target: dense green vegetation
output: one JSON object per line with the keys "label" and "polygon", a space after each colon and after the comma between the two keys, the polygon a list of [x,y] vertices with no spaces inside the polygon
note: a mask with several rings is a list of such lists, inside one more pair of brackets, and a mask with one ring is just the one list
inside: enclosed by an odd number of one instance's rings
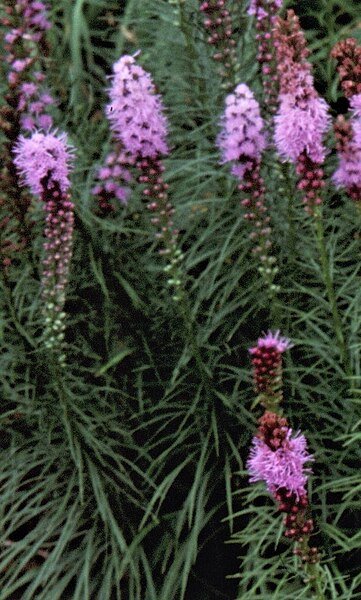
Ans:
{"label": "dense green vegetation", "polygon": [[[325,599],[342,600],[361,598],[360,357],[361,290],[360,283],[360,214],[349,198],[328,184],[323,209],[324,238],[302,208],[292,168],[278,162],[272,150],[266,153],[262,168],[271,207],[273,247],[279,269],[277,298],[270,302],[253,255],[236,183],[227,166],[220,166],[215,140],[226,93],[210,55],[196,0],[129,0],[122,5],[108,0],[56,0],[51,8],[50,53],[47,59],[49,87],[59,102],[55,119],[58,129],[67,131],[77,153],[72,189],[76,215],[74,250],[66,304],[67,369],[61,370],[43,348],[40,288],[43,218],[40,203],[33,203],[33,243],[30,252],[19,252],[11,267],[1,275],[0,325],[1,337],[1,460],[0,599],[51,600],[120,599],[124,600],[311,599],[311,594],[289,544],[282,536],[281,518],[262,484],[249,484],[245,463],[260,410],[253,406],[254,396],[248,349],[264,331],[278,329],[296,345],[284,358],[284,409],[294,429],[304,431],[315,459],[309,492],[316,526],[315,541],[322,555]],[[165,176],[180,232],[187,304],[174,302],[138,183],[134,185],[128,205],[102,217],[91,193],[96,171],[111,147],[109,128],[103,113],[111,65],[122,54],[140,49],[139,63],[151,73],[168,111],[171,153],[165,161]],[[329,53],[336,42],[350,35],[361,41],[361,10],[357,0],[286,1],[300,16],[312,54],[317,88],[330,105],[334,115],[347,109]],[[247,2],[235,2],[239,66],[237,79],[249,85],[262,105],[253,22],[246,12]],[[327,287],[327,276],[332,283],[347,351],[342,357]],[[337,162],[334,149],[327,158],[326,171],[330,176]]]}

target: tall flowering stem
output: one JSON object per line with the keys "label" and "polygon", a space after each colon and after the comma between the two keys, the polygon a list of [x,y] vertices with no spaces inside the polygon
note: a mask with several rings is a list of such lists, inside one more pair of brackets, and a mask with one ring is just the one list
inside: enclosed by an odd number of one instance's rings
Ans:
{"label": "tall flowering stem", "polygon": [[159,252],[166,260],[164,271],[167,276],[167,283],[173,291],[173,300],[179,303],[179,309],[182,316],[188,340],[208,397],[211,393],[209,374],[204,364],[194,331],[193,322],[184,287],[184,280],[181,264],[183,257],[181,250],[178,246],[178,231],[173,222],[174,209],[168,195],[168,185],[164,180],[163,174],[165,169],[162,159],[170,153],[167,142],[168,126],[161,97],[157,93],[150,74],[137,64],[134,56],[124,55],[114,64],[112,82],[109,91],[110,101],[106,109],[114,137],[135,166],[138,180],[144,187],[142,192],[151,216],[151,221],[156,230],[155,236],[159,244]]}
{"label": "tall flowering stem", "polygon": [[[1,244],[0,251],[3,265],[9,267],[14,252],[29,244],[31,237],[31,225],[27,215],[31,197],[19,187],[13,160],[12,147],[22,130],[32,130],[35,126],[47,128],[52,125],[52,119],[47,113],[49,106],[53,104],[53,99],[43,88],[44,73],[42,71],[42,58],[48,54],[46,34],[51,25],[47,18],[47,6],[42,2],[31,0],[4,0],[2,7],[1,19],[4,54],[2,66],[7,83],[7,88],[3,97],[4,102],[0,107],[0,128],[6,139],[0,152],[1,171],[0,186],[0,204],[6,211],[7,227],[11,237],[18,241]],[[4,219],[1,219],[0,229],[4,229]]]}
{"label": "tall flowering stem", "polygon": [[182,255],[177,246],[178,230],[174,227],[173,218],[174,210],[168,197],[168,184],[163,180],[164,167],[162,158],[170,152],[166,141],[168,126],[161,97],[157,94],[150,74],[137,64],[134,56],[124,55],[113,65],[112,85],[109,90],[110,102],[107,107],[106,111],[115,138],[137,170],[138,181],[144,185],[143,196],[147,202],[147,206],[152,215],[151,221],[156,228],[156,237],[160,244],[159,252],[167,258],[165,270],[168,274],[168,283],[174,290],[174,299],[178,301],[182,293],[182,284],[179,266]]}
{"label": "tall flowering stem", "polygon": [[69,190],[70,184],[69,177],[70,165],[74,152],[67,142],[66,134],[43,133],[35,131],[31,138],[20,137],[15,147],[15,164],[24,182],[33,194],[42,200],[46,217],[44,232],[45,237],[42,279],[41,283],[42,291],[44,326],[44,344],[47,349],[54,351],[60,364],[65,364],[65,355],[62,351],[63,347],[65,324],[64,320],[66,315],[64,311],[66,285],[69,277],[69,270],[72,253],[74,214],[74,205],[70,197]]}
{"label": "tall flowering stem", "polygon": [[265,109],[271,113],[275,112],[277,108],[278,84],[274,38],[274,30],[277,12],[282,8],[283,0],[250,0],[248,14],[255,17],[256,23],[256,38],[258,42],[258,48],[257,59],[260,64],[262,76],[264,93],[264,103]]}
{"label": "tall flowering stem", "polygon": [[263,277],[270,295],[274,295],[278,288],[273,282],[278,269],[275,265],[275,258],[271,252],[272,243],[271,238],[270,218],[268,211],[264,181],[261,175],[261,159],[262,153],[266,146],[266,139],[263,130],[264,124],[260,114],[259,106],[248,86],[244,84],[239,84],[232,93],[226,97],[226,107],[221,119],[221,131],[216,143],[220,149],[223,163],[232,163],[232,173],[240,182],[238,188],[245,195],[241,203],[245,210],[244,215],[245,220],[249,222],[251,230],[249,236],[254,244],[253,253],[257,255],[261,263],[259,270]]}
{"label": "tall flowering stem", "polygon": [[310,537],[314,529],[314,524],[310,513],[309,502],[306,488],[308,477],[312,471],[306,464],[314,459],[307,451],[306,437],[299,432],[293,433],[279,406],[282,399],[282,353],[292,346],[291,342],[278,332],[270,332],[258,339],[257,345],[249,349],[252,359],[255,390],[258,395],[257,402],[261,401],[266,410],[258,422],[259,426],[253,439],[247,465],[251,482],[263,481],[276,503],[278,511],[285,513],[284,522],[285,529],[284,535],[295,543],[294,554],[300,557],[301,563],[308,577],[308,582],[316,600],[324,600],[322,589],[321,572],[318,564],[320,559],[318,548],[310,544]]}
{"label": "tall flowering stem", "polygon": [[200,10],[205,17],[204,22],[204,26],[208,34],[207,43],[214,47],[213,59],[220,64],[220,72],[225,87],[232,87],[234,84],[234,77],[236,58],[235,48],[236,44],[232,22],[232,17],[229,0],[207,0],[200,3]]}
{"label": "tall flowering stem", "polygon": [[309,53],[303,33],[300,27],[299,20],[293,11],[288,10],[286,19],[276,18],[275,23],[275,41],[279,87],[279,109],[275,119],[275,144],[281,158],[294,164],[299,178],[298,186],[302,193],[306,212],[313,216],[318,212],[317,208],[322,202],[322,197],[320,192],[324,186],[324,173],[322,167],[326,154],[326,150],[323,143],[323,138],[330,124],[330,118],[328,114],[328,107],[324,99],[320,98],[314,87],[310,64],[307,59]]}
{"label": "tall flowering stem", "polygon": [[302,193],[305,210],[313,219],[312,223],[319,252],[323,277],[328,297],[340,353],[340,357],[347,375],[351,375],[348,354],[337,304],[329,260],[326,247],[321,207],[322,203],[322,191],[325,186],[323,166],[326,154],[323,138],[331,123],[326,102],[319,96],[314,87],[311,65],[307,60],[309,53],[304,34],[300,26],[298,18],[292,10],[288,10],[286,19],[276,18],[275,39],[280,90],[279,99],[279,109],[275,119],[275,144],[281,158],[292,163],[295,167],[298,178],[298,188]]}
{"label": "tall flowering stem", "polygon": [[332,179],[338,188],[346,188],[346,192],[355,203],[361,215],[361,45],[353,38],[348,38],[335,45],[331,52],[331,56],[337,61],[337,67],[343,92],[349,102],[351,110],[347,121],[341,114],[336,120],[334,126],[339,163],[338,167]]}

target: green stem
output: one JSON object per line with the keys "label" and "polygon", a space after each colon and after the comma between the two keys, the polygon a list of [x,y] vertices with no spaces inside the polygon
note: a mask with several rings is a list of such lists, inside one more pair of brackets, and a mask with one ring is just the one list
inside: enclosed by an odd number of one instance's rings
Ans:
{"label": "green stem", "polygon": [[[50,371],[53,381],[55,384],[62,411],[64,429],[65,429],[69,444],[70,452],[78,473],[79,491],[81,502],[84,500],[84,486],[83,463],[83,459],[80,445],[78,442],[77,437],[72,424],[72,420],[69,409],[68,397],[64,383],[63,376],[64,369],[59,363],[57,354],[52,351],[50,358]],[[74,420],[75,426],[76,424],[76,420]]]}
{"label": "green stem", "polygon": [[318,247],[322,273],[331,310],[334,328],[341,359],[345,372],[348,377],[352,377],[352,372],[351,368],[341,320],[337,304],[335,291],[331,275],[329,258],[327,252],[324,231],[321,208],[315,215],[315,221],[314,219]]}
{"label": "green stem", "polygon": [[180,298],[179,305],[181,315],[183,320],[186,333],[186,338],[191,348],[198,370],[200,376],[205,389],[207,398],[211,398],[212,392],[211,379],[206,367],[202,358],[201,353],[194,331],[194,325],[193,320],[189,306],[188,300],[184,293],[182,293]]}
{"label": "green stem", "polygon": [[314,564],[307,564],[304,569],[309,577],[309,583],[313,593],[314,600],[325,600],[325,596],[322,589],[322,584],[320,574],[320,566],[318,562]]}
{"label": "green stem", "polygon": [[[190,63],[194,69],[195,65],[199,65],[199,59],[197,50],[194,42],[193,35],[193,30],[188,21],[185,11],[185,4],[184,0],[178,0],[179,20],[179,25],[180,29],[183,34],[185,41],[186,49]],[[205,81],[203,77],[193,72],[193,79],[198,87],[199,95],[204,103],[206,95],[206,90]]]}

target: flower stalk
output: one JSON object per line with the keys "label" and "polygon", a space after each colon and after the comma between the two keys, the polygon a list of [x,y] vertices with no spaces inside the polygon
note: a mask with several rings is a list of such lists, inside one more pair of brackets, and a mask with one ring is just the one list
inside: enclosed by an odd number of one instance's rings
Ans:
{"label": "flower stalk", "polygon": [[256,345],[248,350],[252,357],[254,385],[258,397],[255,403],[261,403],[266,410],[258,422],[259,426],[253,440],[247,464],[251,482],[263,481],[276,503],[278,511],[285,514],[283,522],[285,527],[284,536],[294,541],[294,554],[299,557],[302,566],[307,576],[307,582],[316,600],[324,600],[322,589],[322,573],[319,566],[320,557],[317,547],[311,545],[311,535],[314,529],[314,524],[311,515],[306,487],[311,468],[305,465],[314,459],[307,451],[307,440],[300,432],[293,433],[286,418],[282,414],[281,403],[283,398],[282,389],[282,354],[293,345],[277,331],[273,334],[270,330],[267,335],[260,337]]}
{"label": "flower stalk", "polygon": [[66,134],[61,134],[34,132],[31,138],[20,137],[15,147],[15,164],[24,183],[29,187],[31,192],[43,202],[45,214],[43,269],[41,283],[43,305],[42,310],[44,322],[43,340],[45,348],[53,352],[60,365],[65,365],[66,356],[63,351],[66,313],[64,311],[66,285],[69,277],[70,262],[72,254],[74,214],[74,206],[69,193],[70,183],[69,179],[70,163],[73,157],[73,149],[68,145]]}
{"label": "flower stalk", "polygon": [[232,164],[232,173],[240,181],[238,189],[246,195],[240,203],[245,209],[244,218],[251,225],[249,236],[253,243],[252,253],[258,257],[261,264],[258,269],[265,283],[268,294],[273,301],[279,289],[273,282],[278,271],[275,258],[272,254],[271,230],[264,181],[261,175],[261,159],[262,153],[266,146],[266,138],[263,130],[264,125],[259,106],[248,86],[244,84],[239,84],[232,93],[227,96],[225,102],[226,106],[221,119],[221,131],[216,142],[221,152],[222,162]]}

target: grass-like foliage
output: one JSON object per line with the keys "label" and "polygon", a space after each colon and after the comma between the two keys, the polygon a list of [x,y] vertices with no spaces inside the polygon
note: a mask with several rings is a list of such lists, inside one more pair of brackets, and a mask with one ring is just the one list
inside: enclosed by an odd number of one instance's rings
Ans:
{"label": "grass-like foliage", "polygon": [[[53,111],[56,128],[66,131],[76,151],[71,191],[75,209],[73,252],[66,294],[65,368],[42,343],[44,320],[40,287],[44,216],[40,199],[30,200],[31,243],[12,254],[10,265],[1,267],[0,330],[1,413],[0,418],[0,598],[30,600],[236,600],[311,600],[313,591],[283,534],[282,519],[263,484],[250,484],[246,463],[260,408],[255,405],[248,349],[264,331],[280,329],[295,345],[285,354],[283,374],[283,408],[294,430],[303,430],[314,458],[308,489],[315,529],[312,543],[321,553],[321,585],[325,599],[342,600],[361,599],[361,383],[360,379],[361,327],[361,213],[346,194],[335,189],[330,178],[337,165],[333,137],[329,136],[322,221],[311,218],[303,209],[293,167],[278,160],[273,149],[266,150],[261,165],[272,224],[272,251],[277,260],[279,292],[270,296],[260,273],[235,179],[221,162],[215,141],[227,90],[208,46],[198,0],[53,0],[50,7],[49,54],[45,57],[46,83],[58,104]],[[142,50],[136,61],[150,72],[165,105],[170,127],[170,154],[163,162],[182,254],[182,301],[174,301],[140,185],[133,181],[127,206],[113,200],[115,210],[102,216],[92,193],[97,174],[113,144],[104,111],[112,64],[122,55]],[[361,41],[359,0],[302,0],[284,4],[298,13],[309,44],[317,91],[330,103],[333,115],[347,110],[330,52],[336,41],[351,36]],[[233,83],[244,82],[252,89],[264,112],[253,19],[247,14],[247,1],[230,3],[235,19],[236,61]],[[7,93],[7,64],[2,60],[2,97]],[[0,228],[0,246],[15,235]],[[7,209],[1,198],[1,219]]]}

